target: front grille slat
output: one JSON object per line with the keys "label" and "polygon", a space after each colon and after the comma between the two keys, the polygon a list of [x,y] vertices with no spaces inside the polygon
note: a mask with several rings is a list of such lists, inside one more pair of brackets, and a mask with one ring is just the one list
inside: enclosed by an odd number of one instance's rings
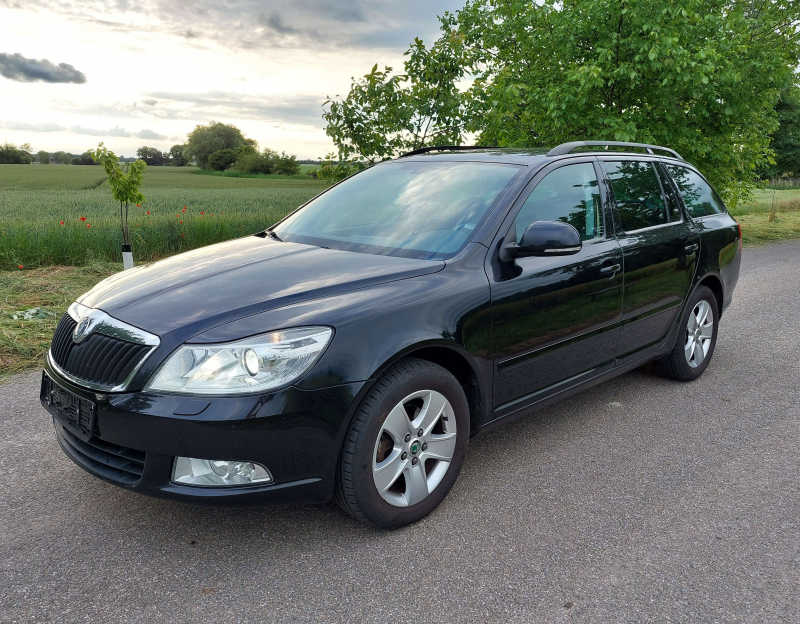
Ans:
{"label": "front grille slat", "polygon": [[128,486],[137,484],[141,479],[146,458],[146,453],[106,442],[93,437],[88,443],[79,439],[61,425],[56,425],[57,438],[65,452],[77,463],[92,472],[111,481]]}
{"label": "front grille slat", "polygon": [[54,334],[50,349],[53,361],[60,369],[77,381],[83,381],[103,389],[109,389],[122,385],[152,347],[95,332],[90,334],[81,343],[75,343],[72,337],[77,323],[66,313],[59,323]]}

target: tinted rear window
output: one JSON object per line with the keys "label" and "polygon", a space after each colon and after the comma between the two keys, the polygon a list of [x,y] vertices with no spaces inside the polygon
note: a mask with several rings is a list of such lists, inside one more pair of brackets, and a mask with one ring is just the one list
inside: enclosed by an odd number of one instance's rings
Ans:
{"label": "tinted rear window", "polygon": [[725,212],[724,204],[704,179],[691,169],[675,165],[665,165],[680,191],[689,214],[694,218]]}
{"label": "tinted rear window", "polygon": [[613,192],[622,229],[627,232],[669,223],[667,210],[656,173],[652,163],[640,161],[605,161],[605,165]]}

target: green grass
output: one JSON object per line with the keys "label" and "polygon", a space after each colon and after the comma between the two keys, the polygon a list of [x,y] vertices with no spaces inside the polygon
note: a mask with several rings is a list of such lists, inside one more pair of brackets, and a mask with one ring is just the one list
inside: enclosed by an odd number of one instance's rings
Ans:
{"label": "green grass", "polygon": [[[754,202],[731,210],[731,215],[739,221],[742,228],[743,242],[748,245],[757,245],[782,240],[800,238],[800,189],[792,190],[761,190],[756,192]],[[769,214],[774,202],[776,217],[773,222],[769,222]]]}
{"label": "green grass", "polygon": [[[120,260],[119,212],[97,167],[85,166],[0,165],[0,269],[31,268],[52,265],[86,265],[97,261],[115,262]],[[196,175],[191,168],[153,167],[146,172],[143,190],[147,200],[141,207],[131,206],[129,217],[134,255],[138,262],[155,260],[183,251],[263,230],[327,187],[327,182],[308,178],[234,178]]]}
{"label": "green grass", "polygon": [[[122,269],[121,265],[95,263],[84,267],[50,267],[27,271],[0,271],[0,380],[11,374],[41,365],[58,321],[72,302],[102,279]],[[37,306],[52,314],[49,318],[30,320],[13,320],[14,311],[31,309]]]}

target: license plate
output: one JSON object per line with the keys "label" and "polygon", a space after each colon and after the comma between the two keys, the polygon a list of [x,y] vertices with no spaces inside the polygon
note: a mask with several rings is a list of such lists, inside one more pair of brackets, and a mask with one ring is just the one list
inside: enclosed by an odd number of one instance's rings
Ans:
{"label": "license plate", "polygon": [[43,373],[40,397],[45,408],[76,436],[85,441],[89,440],[93,436],[96,414],[96,403],[78,396],[64,388],[52,380],[44,371]]}

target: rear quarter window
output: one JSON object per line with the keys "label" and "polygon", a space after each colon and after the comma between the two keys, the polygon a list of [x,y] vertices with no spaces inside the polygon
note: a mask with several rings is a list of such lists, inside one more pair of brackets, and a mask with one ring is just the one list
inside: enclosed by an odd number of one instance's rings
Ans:
{"label": "rear quarter window", "polygon": [[674,165],[664,165],[667,169],[679,190],[685,205],[691,217],[696,218],[725,212],[724,204],[706,181],[697,173],[685,167]]}

